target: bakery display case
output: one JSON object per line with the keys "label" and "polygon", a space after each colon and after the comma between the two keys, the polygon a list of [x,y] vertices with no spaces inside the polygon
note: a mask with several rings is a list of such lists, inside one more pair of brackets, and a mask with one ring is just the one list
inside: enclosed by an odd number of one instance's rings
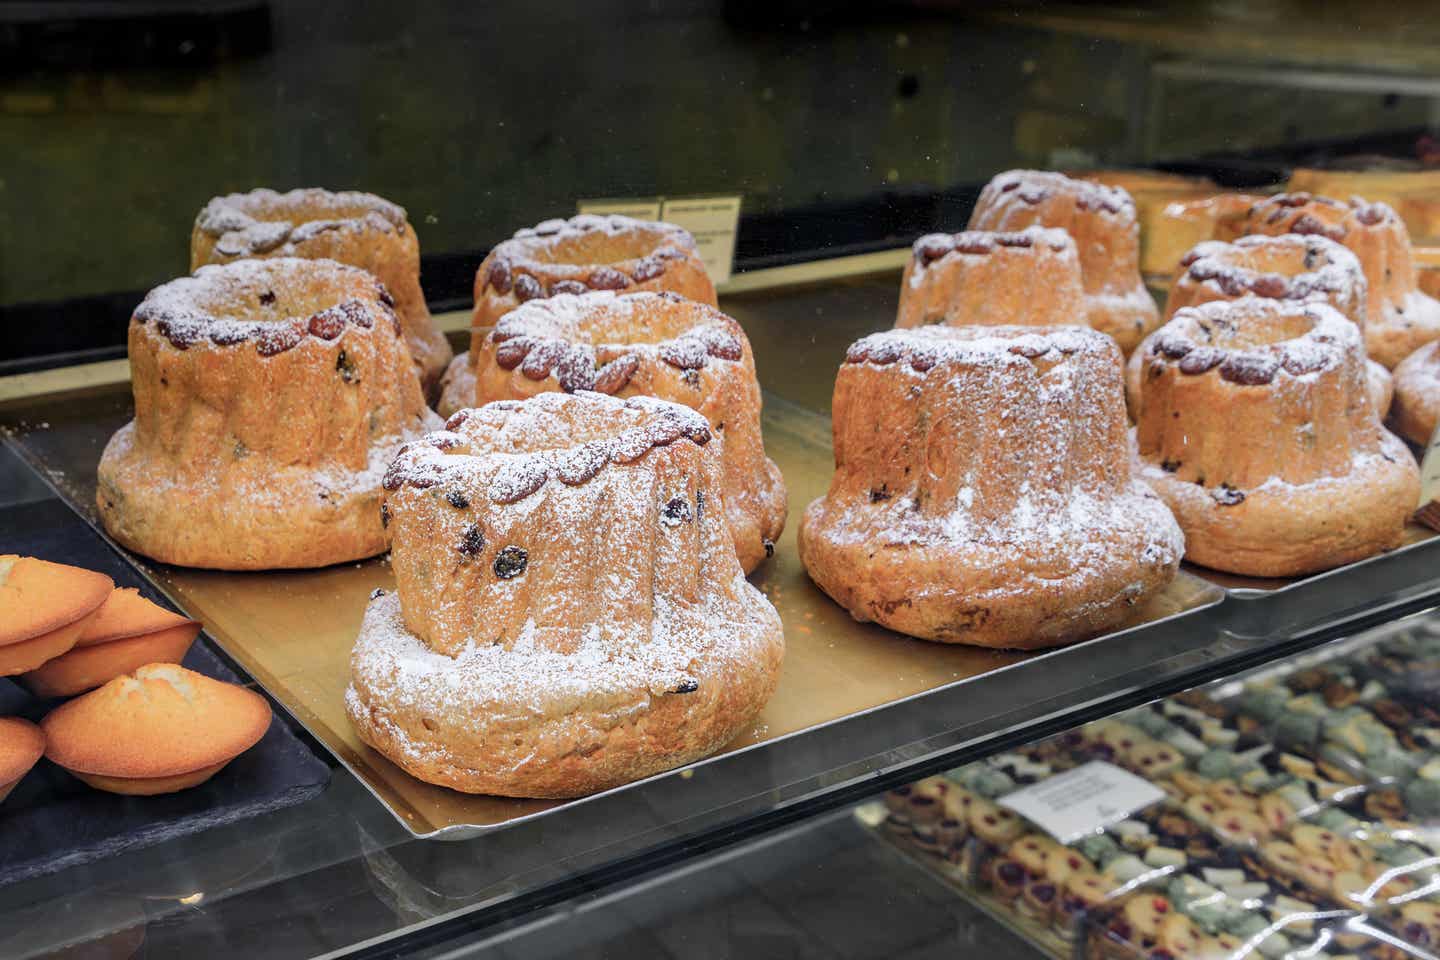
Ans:
{"label": "bakery display case", "polygon": [[1440,462],[1431,456],[1440,396],[1436,14],[1422,5],[1310,15],[1286,2],[1142,5],[740,2],[560,12],[546,25],[520,7],[348,11],[257,2],[0,8],[12,68],[0,82],[0,114],[22,173],[0,184],[0,311],[13,335],[0,350],[0,956],[950,956],[957,951],[1107,960],[1434,958],[1440,945]]}

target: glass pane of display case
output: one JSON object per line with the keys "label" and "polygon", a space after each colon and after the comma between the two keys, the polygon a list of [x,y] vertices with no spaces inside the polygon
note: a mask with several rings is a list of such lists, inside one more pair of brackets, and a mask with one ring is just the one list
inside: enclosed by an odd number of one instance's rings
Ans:
{"label": "glass pane of display case", "polygon": [[1440,13],[1425,4],[1151,3],[751,0],[551,5],[74,0],[0,4],[0,486],[0,956],[938,956],[965,953],[1114,960],[1427,960],[1440,953],[1440,732],[1433,666],[1440,661],[1440,459],[1429,458],[1440,402]]}

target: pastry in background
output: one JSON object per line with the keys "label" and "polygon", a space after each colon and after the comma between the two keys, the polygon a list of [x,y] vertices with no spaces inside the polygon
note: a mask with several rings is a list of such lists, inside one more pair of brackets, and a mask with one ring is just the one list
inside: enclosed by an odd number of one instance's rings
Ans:
{"label": "pastry in background", "polygon": [[[1278,236],[1254,235],[1239,238],[1232,242],[1210,241],[1199,244],[1182,258],[1164,308],[1166,323],[1181,308],[1218,300],[1233,300],[1251,296],[1278,300],[1328,303],[1364,331],[1367,306],[1367,283],[1358,259],[1342,245],[1318,235],[1283,234]],[[1383,418],[1391,403],[1392,381],[1389,371],[1372,359],[1367,362],[1367,375],[1378,414]],[[1137,411],[1139,379],[1144,350],[1136,350],[1127,365],[1127,389],[1132,411]]]}
{"label": "pastry in background", "polygon": [[1440,239],[1440,169],[1324,169],[1303,167],[1294,169],[1286,186],[1287,193],[1307,193],[1340,198],[1362,197],[1373,202],[1382,202],[1394,209],[1404,222],[1411,238],[1416,241]]}
{"label": "pastry in background", "polygon": [[136,417],[111,438],[99,463],[97,501],[104,527],[124,546],[165,563],[233,570],[317,567],[384,553],[388,540],[380,510],[380,479],[397,448],[441,422],[426,406],[388,293],[370,273],[332,261],[277,258],[209,266],[153,290],[134,312],[128,334]]}
{"label": "pastry in background", "polygon": [[1252,207],[1241,226],[1243,234],[1317,234],[1345,245],[1357,257],[1366,276],[1368,291],[1364,342],[1369,356],[1390,369],[1423,345],[1440,338],[1440,303],[1418,290],[1409,237],[1402,222],[1389,206],[1357,199],[1347,203],[1302,193],[1269,196]]}
{"label": "pastry in background", "polygon": [[1015,170],[996,175],[983,190],[970,218],[970,230],[1015,231],[1034,225],[1064,229],[1071,234],[1077,248],[1085,294],[1087,325],[1114,338],[1126,354],[1159,323],[1159,313],[1139,274],[1139,227],[1134,202],[1125,190],[1072,179],[1058,173]]}
{"label": "pastry in background", "polygon": [[522,401],[501,401],[455,414],[448,426],[398,456],[386,478],[396,592],[374,594],[353,652],[346,710],[361,738],[416,778],[467,792],[524,797],[572,797],[606,789],[705,757],[747,730],[775,689],[785,646],[779,615],[742,573],[723,512],[724,468],[719,447],[704,417],[687,407],[638,395],[624,400],[591,392],[550,392]]}
{"label": "pastry in background", "polygon": [[271,708],[263,697],[245,687],[218,681],[172,663],[146,665],[52,710],[40,723],[46,738],[45,756],[93,788],[119,794],[148,795],[174,792],[201,784],[262,739],[271,724]]}
{"label": "pastry in background", "polygon": [[874,334],[853,344],[837,376],[833,405],[835,472],[827,494],[807,507],[799,534],[800,557],[813,581],[854,616],[924,639],[1002,648],[1040,648],[1076,641],[1114,628],[1174,578],[1185,544],[1166,506],[1133,473],[1125,448],[1126,423],[1119,351],[1112,339],[1082,327],[931,327]]}
{"label": "pastry in background", "polygon": [[1419,494],[1419,469],[1405,444],[1382,427],[1370,396],[1360,329],[1328,304],[1247,297],[1181,309],[1145,346],[1136,445],[1142,475],[1170,506],[1185,533],[1187,560],[1215,569],[1249,576],[1293,576],[1333,568],[1398,546]]}
{"label": "pastry in background", "polygon": [[929,234],[916,241],[903,274],[896,328],[908,328],[933,324],[962,325],[1086,325],[1086,308],[1080,265],[1074,242],[1064,230],[1031,226],[1017,233],[964,232],[956,234]]}
{"label": "pastry in background", "polygon": [[771,555],[786,520],[788,500],[782,474],[765,452],[761,432],[761,395],[749,342],[739,324],[713,306],[666,293],[560,295],[527,303],[505,315],[472,351],[477,373],[475,403],[523,399],[543,392],[589,390],[620,397],[649,396],[682,404],[700,412],[723,441],[724,484],[714,508],[725,512],[742,568],[748,573]]}
{"label": "pastry in background", "polygon": [[1168,204],[1158,214],[1149,244],[1149,257],[1155,273],[1168,277],[1178,269],[1181,259],[1199,243],[1213,240],[1228,241],[1240,236],[1240,226],[1252,206],[1263,198],[1258,195],[1233,193],[1213,195],[1205,198]]}
{"label": "pastry in background", "polygon": [[29,721],[16,717],[0,717],[0,802],[4,801],[23,777],[30,771],[45,751],[45,738],[39,727]]}
{"label": "pastry in background", "polygon": [[163,662],[180,663],[200,631],[200,623],[163,608],[140,596],[136,588],[116,588],[83,632],[74,648],[21,677],[21,682],[37,696],[50,697],[71,696],[94,688],[147,664]]}
{"label": "pastry in background", "polygon": [[1131,196],[1136,206],[1140,227],[1140,267],[1142,274],[1168,276],[1174,269],[1175,259],[1167,259],[1166,244],[1156,242],[1163,232],[1162,226],[1165,208],[1171,204],[1196,200],[1212,196],[1219,192],[1219,187],[1210,178],[1175,174],[1157,170],[1135,169],[1067,171],[1067,176],[1123,189]]}
{"label": "pastry in background", "polygon": [[113,589],[113,582],[105,575],[80,568],[17,555],[0,555],[0,677],[24,673],[71,649],[94,618]]}
{"label": "pastry in background", "polygon": [[667,291],[713,306],[717,303],[714,287],[697,252],[693,236],[674,224],[623,217],[581,214],[568,220],[553,219],[519,231],[492,250],[476,271],[470,353],[458,355],[448,371],[439,410],[443,417],[475,404],[476,350],[501,317],[521,304],[562,294],[578,294],[590,291],[635,292]]}
{"label": "pastry in background", "polygon": [[434,325],[420,283],[419,242],[403,208],[372,194],[350,191],[334,192],[311,187],[282,193],[266,189],[215,197],[199,212],[191,236],[191,271],[203,265],[252,258],[291,257],[332,260],[366,270],[380,280],[394,301],[409,351],[426,395],[435,393],[452,352],[442,332]]}
{"label": "pastry in background", "polygon": [[1434,341],[1407,357],[1394,369],[1395,397],[1391,412],[1391,424],[1400,435],[1418,446],[1425,447],[1430,443],[1440,416],[1440,341]]}

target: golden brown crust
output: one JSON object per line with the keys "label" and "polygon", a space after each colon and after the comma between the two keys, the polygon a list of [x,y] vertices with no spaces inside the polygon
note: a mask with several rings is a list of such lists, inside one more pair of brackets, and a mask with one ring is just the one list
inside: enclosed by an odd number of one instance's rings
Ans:
{"label": "golden brown crust", "polygon": [[102,605],[97,616],[77,642],[78,648],[128,637],[139,636],[190,624],[198,626],[198,622],[189,620],[183,616],[160,606],[141,596],[136,588],[116,587]]}
{"label": "golden brown crust", "polygon": [[132,779],[168,778],[191,774],[231,760],[257,743],[269,728],[272,711],[263,697],[243,687],[218,681],[171,663],[145,665],[53,710],[41,723],[47,739],[46,757],[73,773]]}
{"label": "golden brown crust", "polygon": [[715,510],[724,468],[703,417],[687,408],[641,396],[623,401],[591,393],[545,393],[524,402],[503,401],[456,415],[449,426],[400,456],[387,482],[397,593],[373,598],[354,651],[347,712],[363,740],[421,779],[470,792],[539,797],[575,796],[618,785],[699,758],[723,746],[749,724],[773,691],[783,653],[783,631],[773,607],[743,577],[723,517]]}
{"label": "golden brown crust", "polygon": [[1063,228],[1073,236],[1078,251],[1086,300],[1087,325],[1114,338],[1126,354],[1159,323],[1159,310],[1144,285],[1139,272],[1139,228],[1134,201],[1123,189],[1072,179],[1053,172],[1013,170],[995,176],[983,190],[968,223],[971,230],[1011,231],[1034,225]]}
{"label": "golden brown crust", "polygon": [[105,575],[77,567],[16,555],[0,555],[0,647],[37,637],[72,623],[98,610],[113,588],[113,582]]}
{"label": "golden brown crust", "polygon": [[1355,200],[1347,204],[1324,197],[1298,193],[1266,197],[1252,207],[1241,227],[1244,233],[1274,235],[1288,233],[1324,236],[1346,246],[1358,258],[1367,280],[1365,343],[1369,356],[1390,369],[1421,346],[1440,337],[1440,303],[1418,290],[1409,237],[1396,212],[1385,204]]}
{"label": "golden brown crust", "polygon": [[668,291],[711,306],[718,304],[714,287],[697,252],[693,237],[680,227],[663,222],[643,221],[621,216],[580,215],[568,220],[548,220],[517,232],[514,237],[496,246],[476,270],[468,377],[450,370],[438,410],[444,417],[478,402],[472,393],[479,346],[500,318],[520,304],[561,294],[579,294],[591,290],[632,293]]}
{"label": "golden brown crust", "polygon": [[37,696],[48,697],[72,696],[95,688],[148,664],[157,663],[180,663],[198,635],[200,623],[182,620],[179,624],[147,634],[122,638],[88,646],[80,645],[21,676],[21,682]]}
{"label": "golden brown crust", "polygon": [[779,469],[764,452],[760,420],[761,397],[749,342],[739,324],[716,308],[668,293],[561,295],[527,304],[504,317],[475,350],[477,376],[476,399],[479,404],[505,399],[522,399],[544,392],[593,389],[619,397],[650,396],[682,404],[700,412],[724,441],[724,505],[742,569],[749,573],[771,554],[784,525],[789,501]]}
{"label": "golden brown crust", "polygon": [[1182,309],[1145,347],[1140,415],[1133,442],[1142,475],[1170,505],[1186,534],[1186,559],[1217,569],[1251,576],[1293,576],[1326,569],[1398,546],[1418,495],[1418,468],[1403,443],[1383,429],[1371,402],[1359,328],[1328,305],[1249,298]]}
{"label": "golden brown crust", "polygon": [[332,260],[366,270],[382,282],[395,301],[408,346],[424,389],[431,393],[453,354],[442,332],[435,328],[419,282],[419,242],[402,208],[377,196],[356,192],[337,192],[311,188],[280,193],[265,189],[213,198],[196,218],[191,241],[191,271],[207,264],[250,258],[291,257]]}
{"label": "golden brown crust", "polygon": [[198,785],[210,779],[231,761],[227,760],[187,773],[164,777],[140,778],[114,777],[71,770],[72,775],[93,788],[107,792],[123,795],[150,796],[171,793]]}
{"label": "golden brown crust", "polygon": [[896,329],[943,323],[951,326],[1012,324],[1046,326],[1086,323],[1086,307],[1079,260],[1073,240],[1061,229],[1030,227],[1017,233],[964,232],[957,234],[929,234],[916,241],[902,278]]}
{"label": "golden brown crust", "polygon": [[14,785],[31,769],[43,754],[45,749],[45,738],[40,728],[29,721],[16,717],[0,717],[0,789]]}
{"label": "golden brown crust", "polygon": [[800,557],[814,582],[855,616],[925,639],[1009,648],[1050,647],[1105,631],[1173,579],[1184,547],[1180,532],[1164,505],[1133,477],[1124,450],[1125,423],[1118,352],[1112,340],[1081,328],[929,327],[869,336],[852,346],[838,375],[833,405],[836,469],[828,494],[808,507],[799,534]]}
{"label": "golden brown crust", "polygon": [[315,567],[372,556],[385,550],[388,542],[379,514],[379,479],[396,448],[440,422],[425,406],[394,314],[370,274],[330,261],[277,258],[211,266],[152,291],[137,310],[128,333],[136,416],[110,440],[100,462],[97,501],[104,526],[122,545],[168,563],[225,569]]}
{"label": "golden brown crust", "polygon": [[1418,446],[1428,446],[1440,418],[1440,341],[1435,341],[1418,350],[1399,364],[1394,371],[1394,402],[1391,411],[1391,423],[1399,434]]}
{"label": "golden brown crust", "polygon": [[72,649],[99,609],[97,605],[96,610],[71,623],[31,638],[16,643],[0,646],[0,676],[12,676],[32,670]]}

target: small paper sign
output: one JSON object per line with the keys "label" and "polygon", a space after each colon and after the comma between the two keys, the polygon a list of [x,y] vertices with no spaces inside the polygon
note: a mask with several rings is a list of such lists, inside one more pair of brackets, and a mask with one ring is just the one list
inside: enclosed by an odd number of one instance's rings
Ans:
{"label": "small paper sign", "polygon": [[1440,425],[1438,425],[1428,444],[1421,463],[1421,491],[1418,509],[1415,514],[1415,520],[1435,530],[1440,531]]}
{"label": "small paper sign", "polygon": [[1136,811],[1161,801],[1166,793],[1153,784],[1114,765],[1101,761],[1094,761],[1003,797],[997,801],[1045,830],[1062,843],[1068,844],[1127,818]]}
{"label": "small paper sign", "polygon": [[734,249],[741,203],[740,195],[692,199],[667,199],[663,202],[661,219],[687,229],[695,238],[699,255],[711,280],[718,285],[729,280],[732,272]]}

